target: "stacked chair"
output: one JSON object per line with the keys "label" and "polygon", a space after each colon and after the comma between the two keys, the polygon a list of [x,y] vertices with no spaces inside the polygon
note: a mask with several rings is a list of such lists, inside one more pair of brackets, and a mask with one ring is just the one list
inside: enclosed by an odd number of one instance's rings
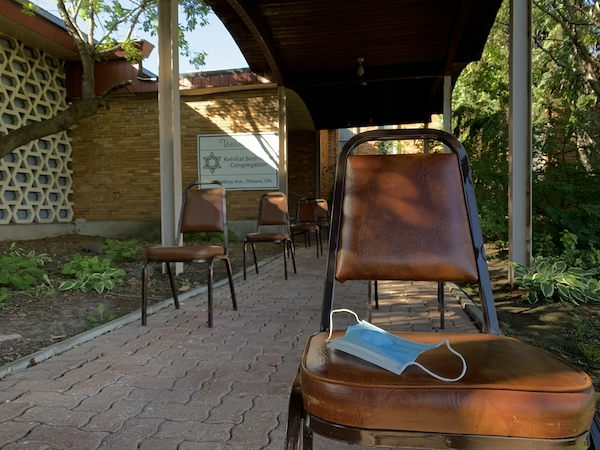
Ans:
{"label": "stacked chair", "polygon": [[[208,264],[208,278],[207,282],[208,296],[208,326],[213,327],[213,266],[216,261],[224,261],[229,281],[233,308],[237,311],[237,306],[232,274],[231,264],[228,255],[228,231],[226,213],[226,189],[220,181],[201,181],[193,182],[187,185],[184,191],[179,223],[175,242],[179,243],[185,233],[223,233],[223,245],[154,246],[146,249],[146,258],[142,271],[142,325],[147,325],[147,266],[148,262],[166,263],[173,297],[176,309],[180,308],[171,265],[178,262],[189,263],[195,263],[200,262]],[[204,189],[198,188],[212,185],[212,188]]]}
{"label": "stacked chair", "polygon": [[321,234],[321,227],[319,223],[317,200],[313,198],[302,198],[297,202],[296,216],[296,220],[291,226],[292,240],[294,235],[299,234],[303,234],[305,241],[305,247],[310,244],[310,232],[315,233],[317,253],[317,259],[319,256],[319,243],[321,247],[321,256],[323,253]]}
{"label": "stacked chair", "polygon": [[317,222],[321,230],[329,228],[330,224],[330,220],[329,209],[327,200],[323,199],[316,199],[317,211]]}
{"label": "stacked chair", "polygon": [[[557,357],[522,341],[501,335],[496,315],[468,159],[463,146],[449,134],[435,130],[379,130],[358,135],[349,141],[340,155],[336,177],[326,277],[319,333],[308,339],[291,393],[286,444],[287,450],[312,448],[313,433],[352,444],[401,448],[462,449],[587,449],[590,444],[590,430],[595,411],[596,396],[589,376]],[[327,344],[336,283],[348,280],[410,280],[440,283],[445,281],[478,283],[484,321],[481,333],[439,332],[422,333],[392,332],[395,336],[423,343],[436,343],[445,339],[466,361],[466,373],[456,382],[439,381],[412,364],[398,375],[343,352],[329,348]],[[383,139],[437,139],[449,147],[453,153],[400,155],[352,155],[352,150],[361,143]],[[456,356],[439,348],[421,354],[417,361],[436,374],[456,374],[462,365]],[[344,335],[342,331],[333,331],[333,339]]]}
{"label": "stacked chair", "polygon": [[[284,269],[285,279],[288,280],[286,249],[291,253],[294,272],[296,274],[295,251],[291,236],[287,197],[283,192],[273,192],[264,194],[261,198],[260,202],[257,232],[247,234],[244,241],[243,254],[244,280],[247,280],[246,269],[246,261],[247,243],[251,243],[252,247],[255,269],[258,275],[258,265],[256,255],[255,243],[260,242],[283,243]],[[283,227],[285,231],[269,232],[264,231],[264,226],[272,226]]]}

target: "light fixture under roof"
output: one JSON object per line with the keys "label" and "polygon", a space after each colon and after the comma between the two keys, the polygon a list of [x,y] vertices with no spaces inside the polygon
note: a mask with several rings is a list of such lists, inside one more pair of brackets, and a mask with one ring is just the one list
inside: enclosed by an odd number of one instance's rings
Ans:
{"label": "light fixture under roof", "polygon": [[361,64],[364,62],[364,58],[358,58],[357,60],[358,64],[357,71],[357,75],[360,77],[364,75],[364,66]]}

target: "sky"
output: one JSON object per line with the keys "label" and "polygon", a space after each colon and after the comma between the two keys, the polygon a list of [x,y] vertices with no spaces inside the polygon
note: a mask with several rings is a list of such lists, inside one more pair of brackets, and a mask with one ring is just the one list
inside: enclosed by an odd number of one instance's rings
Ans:
{"label": "sky", "polygon": [[[207,53],[205,65],[200,68],[201,71],[208,71],[226,69],[246,68],[248,65],[235,42],[218,17],[211,12],[208,18],[209,25],[203,27],[199,27],[192,33],[187,34],[186,38],[198,51],[202,50]],[[144,68],[158,75],[158,38],[151,36],[140,31],[137,36],[152,43],[156,47],[143,63]],[[57,17],[60,16],[57,9],[56,4],[53,0],[34,0],[34,3]],[[197,71],[183,55],[179,61],[180,73]],[[181,14],[178,20],[182,20]]]}
{"label": "sky", "polygon": [[[199,69],[202,71],[207,71],[223,69],[235,69],[248,67],[247,63],[234,40],[217,16],[211,13],[208,18],[209,24],[194,31],[194,32],[187,35],[188,42],[195,46],[194,50],[202,50],[207,53],[206,60],[206,64]],[[158,75],[158,42],[157,37],[148,36],[140,33],[139,36],[155,45],[155,48],[147,59],[143,63],[143,67]],[[184,56],[180,56],[179,64],[181,73],[197,71]]]}

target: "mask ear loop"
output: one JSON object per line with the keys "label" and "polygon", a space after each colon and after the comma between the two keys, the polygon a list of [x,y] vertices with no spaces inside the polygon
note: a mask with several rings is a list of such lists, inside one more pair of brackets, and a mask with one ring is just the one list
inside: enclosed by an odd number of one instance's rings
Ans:
{"label": "mask ear loop", "polygon": [[329,335],[326,341],[326,342],[330,342],[333,330],[333,314],[336,313],[341,312],[345,312],[350,313],[354,315],[357,321],[357,323],[360,323],[360,320],[357,314],[353,311],[348,309],[342,308],[343,309],[338,309],[330,311],[330,328]]}
{"label": "mask ear loop", "polygon": [[465,375],[467,368],[467,364],[463,356],[458,352],[451,347],[447,338],[444,342],[450,351],[456,355],[460,358],[463,364],[463,368],[462,372],[458,377],[454,378],[448,378],[440,376],[432,372],[426,368],[421,364],[417,362],[410,363],[410,365],[414,365],[419,367],[428,374],[433,377],[439,380],[447,382],[454,382],[459,380]]}

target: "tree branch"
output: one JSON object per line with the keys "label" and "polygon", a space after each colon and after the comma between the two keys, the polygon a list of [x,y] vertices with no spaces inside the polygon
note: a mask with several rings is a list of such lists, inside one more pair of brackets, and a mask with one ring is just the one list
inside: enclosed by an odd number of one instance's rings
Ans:
{"label": "tree branch", "polygon": [[85,44],[85,38],[80,31],[78,27],[72,20],[67,10],[63,0],[57,0],[57,6],[61,17],[69,34],[73,39],[77,47],[80,54],[87,53],[87,48]]}
{"label": "tree branch", "polygon": [[51,118],[38,122],[34,122],[10,131],[4,136],[0,138],[0,158],[12,152],[21,146],[25,145],[34,140],[63,131],[70,129],[78,121],[95,114],[103,107],[106,107],[106,98],[112,93],[126,86],[131,84],[131,80],[126,80],[112,85],[101,94],[90,98],[85,98],[66,109],[60,112]]}
{"label": "tree branch", "polygon": [[[534,0],[535,6],[554,20],[561,28],[568,37],[575,50],[575,53],[579,56],[580,64],[585,70],[578,73],[583,76],[585,80],[599,99],[600,97],[600,83],[594,69],[597,65],[590,53],[581,40],[579,30],[576,26],[572,30],[569,25],[573,25],[577,22],[570,19],[574,18],[565,16],[556,6],[551,12],[541,4],[539,0]],[[565,0],[564,5],[566,9],[570,14],[574,14],[572,11],[572,4]],[[567,67],[561,64],[548,52],[553,61],[562,67]],[[543,46],[537,45],[544,51]]]}

